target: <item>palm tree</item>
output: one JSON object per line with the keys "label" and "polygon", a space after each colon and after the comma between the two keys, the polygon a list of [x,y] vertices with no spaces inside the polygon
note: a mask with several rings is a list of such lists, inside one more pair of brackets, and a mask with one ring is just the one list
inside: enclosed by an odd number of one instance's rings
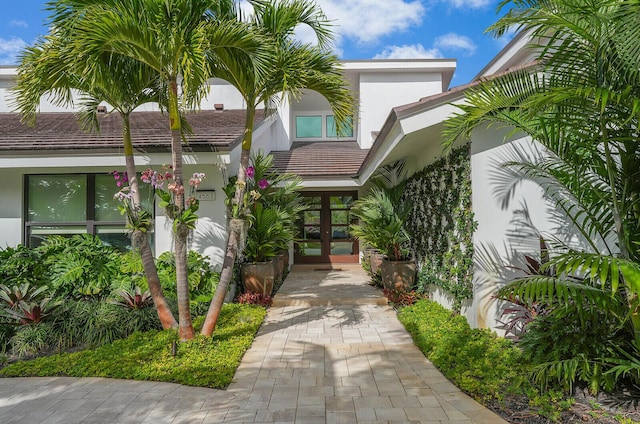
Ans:
{"label": "palm tree", "polygon": [[[252,142],[254,116],[257,106],[272,101],[278,93],[298,98],[304,89],[314,90],[324,96],[331,104],[340,131],[345,129],[353,112],[354,101],[345,79],[339,70],[337,58],[325,49],[331,42],[332,34],[325,16],[312,0],[255,0],[250,2],[255,9],[250,21],[253,32],[264,39],[262,46],[263,51],[258,62],[245,55],[222,58],[222,65],[214,68],[214,75],[226,80],[238,89],[247,103],[246,121],[234,200],[236,214],[232,218],[244,219],[240,206],[246,184],[246,171],[249,165]],[[231,227],[220,279],[201,333],[210,336],[214,331],[231,277],[234,263],[237,255],[239,233]],[[318,46],[300,43],[292,39],[295,28],[300,24],[309,26],[315,33],[319,42]],[[243,20],[241,15],[230,9],[229,16]]]}
{"label": "palm tree", "polygon": [[587,2],[567,0],[515,0],[502,2],[501,7],[513,6],[511,10],[489,29],[499,36],[512,27],[531,33],[538,67],[513,72],[486,82],[471,90],[461,113],[447,122],[446,138],[450,144],[459,137],[468,137],[473,129],[482,124],[498,124],[529,135],[547,148],[550,153],[546,160],[532,164],[519,162],[506,165],[518,179],[533,179],[547,186],[546,194],[566,215],[587,241],[613,237],[616,242],[600,247],[595,242],[587,252],[569,247],[549,260],[545,268],[555,270],[557,276],[535,276],[518,280],[501,290],[502,295],[512,294],[531,301],[558,302],[565,307],[576,307],[581,314],[593,307],[603,311],[620,310],[611,305],[621,298],[626,311],[620,318],[629,328],[630,341],[640,353],[640,155],[639,112],[640,108],[640,29],[638,22],[640,3],[634,0],[598,0]]}
{"label": "palm tree", "polygon": [[60,0],[56,3],[58,19],[53,20],[54,25],[61,21],[68,24],[76,31],[80,44],[92,54],[111,52],[135,59],[154,70],[165,88],[170,129],[172,136],[172,159],[174,183],[171,190],[173,195],[172,213],[174,220],[174,249],[176,265],[180,339],[184,340],[194,338],[189,303],[189,291],[187,273],[187,239],[190,229],[187,219],[192,217],[191,210],[186,210],[182,166],[182,126],[180,110],[198,105],[206,91],[206,81],[210,76],[210,63],[216,63],[217,54],[227,55],[227,49],[242,49],[247,52],[255,50],[256,41],[246,27],[235,20],[220,19],[224,11],[233,6],[232,0]]}
{"label": "palm tree", "polygon": [[[20,60],[16,85],[14,92],[17,108],[25,122],[34,125],[41,95],[50,94],[58,104],[69,104],[73,102],[72,90],[76,89],[83,93],[80,121],[85,129],[98,129],[97,107],[102,100],[108,102],[123,119],[123,141],[126,166],[133,203],[132,220],[138,221],[142,211],[131,137],[130,114],[139,106],[148,102],[158,102],[159,86],[156,74],[149,68],[128,58],[105,54],[95,58],[80,57],[67,47],[74,34],[62,34],[61,28],[26,49]],[[164,296],[145,227],[137,226],[132,231],[132,244],[139,251],[150,291],[163,328],[178,327]]]}

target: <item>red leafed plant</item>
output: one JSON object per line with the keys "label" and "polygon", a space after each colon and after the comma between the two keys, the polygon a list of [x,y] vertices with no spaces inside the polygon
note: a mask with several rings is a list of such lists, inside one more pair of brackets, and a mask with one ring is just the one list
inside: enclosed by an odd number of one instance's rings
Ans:
{"label": "red leafed plant", "polygon": [[383,289],[383,293],[387,298],[389,302],[395,305],[408,306],[413,305],[417,301],[421,299],[425,298],[425,296],[414,291],[406,292],[398,290],[389,290],[391,289]]}
{"label": "red leafed plant", "polygon": [[270,306],[272,302],[272,297],[268,295],[259,294],[247,292],[238,296],[237,302],[241,304],[251,304],[258,305],[266,307]]}
{"label": "red leafed plant", "polygon": [[115,290],[114,293],[120,298],[112,300],[111,299],[111,303],[123,306],[132,309],[139,309],[152,306],[153,305],[151,295],[148,290],[142,293],[141,288],[137,286],[131,291],[124,289]]}

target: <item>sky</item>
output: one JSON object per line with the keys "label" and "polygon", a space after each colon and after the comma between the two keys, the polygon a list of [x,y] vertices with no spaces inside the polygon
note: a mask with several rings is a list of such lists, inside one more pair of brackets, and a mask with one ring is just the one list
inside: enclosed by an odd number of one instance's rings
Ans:
{"label": "sky", "polygon": [[[457,68],[451,86],[461,85],[470,81],[509,41],[509,36],[497,40],[484,32],[486,28],[497,20],[497,0],[315,0],[332,22],[336,38],[334,49],[341,59],[350,60],[389,58],[393,59],[436,58],[457,59]],[[0,65],[16,64],[19,53],[24,47],[31,44],[40,36],[48,32],[47,21],[46,0],[23,0],[4,3],[0,23]],[[306,42],[310,34],[300,30],[298,37]]]}

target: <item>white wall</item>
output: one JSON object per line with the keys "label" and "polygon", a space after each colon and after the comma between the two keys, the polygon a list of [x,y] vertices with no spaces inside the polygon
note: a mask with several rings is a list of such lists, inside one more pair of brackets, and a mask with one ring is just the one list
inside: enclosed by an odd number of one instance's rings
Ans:
{"label": "white wall", "polygon": [[554,233],[558,223],[554,220],[552,207],[543,197],[543,191],[537,184],[530,182],[518,185],[507,206],[503,201],[504,197],[502,190],[510,182],[496,178],[496,170],[500,163],[514,159],[512,148],[516,147],[528,157],[534,157],[533,148],[541,149],[541,145],[532,143],[529,137],[518,138],[508,143],[503,142],[505,134],[493,127],[489,130],[485,129],[475,130],[472,135],[471,160],[472,195],[473,208],[478,227],[474,235],[474,300],[464,312],[472,327],[495,328],[501,313],[501,303],[491,298],[498,288],[519,274],[506,266],[521,263],[524,253],[539,256],[539,240],[526,226],[515,225],[516,211],[526,206],[530,215],[531,221],[538,231]]}
{"label": "white wall", "polygon": [[373,72],[360,74],[359,93],[360,103],[358,137],[359,143],[362,148],[370,148],[373,143],[372,133],[380,130],[390,112],[391,108],[417,101],[421,98],[442,92],[442,78],[440,73],[392,73]]}
{"label": "white wall", "polygon": [[0,181],[3,181],[0,185],[0,198],[3,199],[0,203],[0,248],[19,245],[22,240],[22,217],[23,215],[22,174],[14,170],[0,169]]}

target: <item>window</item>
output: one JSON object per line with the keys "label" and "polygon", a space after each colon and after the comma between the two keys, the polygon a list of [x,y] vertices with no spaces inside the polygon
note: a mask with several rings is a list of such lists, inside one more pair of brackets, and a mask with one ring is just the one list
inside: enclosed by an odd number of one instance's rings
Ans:
{"label": "window", "polygon": [[334,115],[321,113],[316,115],[301,115],[295,116],[295,139],[325,139],[348,138],[353,138],[353,120],[349,118],[345,132],[338,137],[338,132],[336,127],[336,123]]}
{"label": "window", "polygon": [[[85,233],[97,235],[105,242],[123,249],[129,248],[130,242],[125,229],[126,223],[118,208],[121,203],[112,197],[118,190],[112,175],[107,174],[58,174],[54,175],[27,175],[25,183],[26,193],[25,244],[34,248],[50,235],[70,236],[74,234]],[[153,210],[153,193],[148,185],[142,183],[140,188],[143,207],[147,210]]]}
{"label": "window", "polygon": [[296,138],[322,138],[322,116],[296,116]]}
{"label": "window", "polygon": [[[327,137],[333,138],[338,137],[336,126],[335,119],[333,115],[327,115],[326,120],[326,129]],[[344,132],[340,137],[344,137],[348,138],[353,137],[353,123],[351,118],[348,118],[347,126]]]}

